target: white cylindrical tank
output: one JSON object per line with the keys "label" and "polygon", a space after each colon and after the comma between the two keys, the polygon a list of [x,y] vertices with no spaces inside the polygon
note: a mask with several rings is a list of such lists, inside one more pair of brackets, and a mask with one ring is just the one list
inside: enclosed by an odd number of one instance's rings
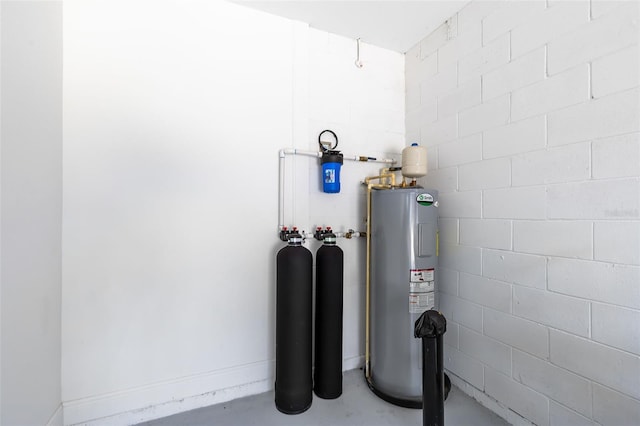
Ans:
{"label": "white cylindrical tank", "polygon": [[427,151],[426,147],[419,146],[417,143],[412,143],[412,145],[402,150],[402,176],[410,178],[417,178],[425,176],[427,173]]}

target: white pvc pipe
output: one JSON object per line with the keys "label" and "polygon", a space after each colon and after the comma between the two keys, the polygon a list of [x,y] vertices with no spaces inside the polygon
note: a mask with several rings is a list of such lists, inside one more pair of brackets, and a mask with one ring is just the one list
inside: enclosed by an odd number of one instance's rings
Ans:
{"label": "white pvc pipe", "polygon": [[278,208],[279,214],[279,219],[278,231],[282,230],[283,226],[284,218],[284,188],[285,184],[284,173],[284,166],[285,154],[280,150],[279,165],[279,204]]}
{"label": "white pvc pipe", "polygon": [[343,156],[344,160],[362,162],[369,162],[389,164],[395,164],[397,161],[394,159],[385,158],[379,159],[373,157],[352,155],[344,155],[343,153]]}
{"label": "white pvc pipe", "polygon": [[[306,239],[315,239],[315,237],[313,233],[311,233],[304,231],[297,231]],[[363,237],[367,234],[366,233],[358,231],[353,231],[355,232],[351,232],[351,238]],[[334,232],[332,231],[336,238],[347,238],[346,236],[347,232]]]}
{"label": "white pvc pipe", "polygon": [[318,152],[312,151],[302,150],[294,148],[285,148],[280,150],[280,156],[282,159],[286,155],[302,155],[316,157],[320,158],[322,156],[322,152]]}
{"label": "white pvc pipe", "polygon": [[[379,159],[374,157],[362,155],[351,155],[343,154],[343,159],[348,161],[367,162],[372,162],[390,164],[395,164],[397,161],[394,159],[387,158],[383,158]],[[302,150],[294,148],[285,148],[280,150],[280,158],[284,158],[285,155],[302,155],[320,158],[322,157],[322,151],[317,151],[319,152],[314,151]]]}
{"label": "white pvc pipe", "polygon": [[[366,234],[367,233],[356,231],[355,232],[351,232],[351,236],[350,238],[364,237]],[[346,236],[347,232],[334,232],[337,238],[347,238]]]}

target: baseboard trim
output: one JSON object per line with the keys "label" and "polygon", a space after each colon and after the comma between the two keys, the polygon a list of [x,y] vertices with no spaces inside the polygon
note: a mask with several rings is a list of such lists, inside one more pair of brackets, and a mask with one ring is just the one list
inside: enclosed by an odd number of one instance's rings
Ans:
{"label": "baseboard trim", "polygon": [[[156,419],[187,411],[273,390],[274,361],[270,360],[164,382],[99,396],[64,402],[64,422],[62,422],[62,410],[60,416],[60,423],[52,423],[46,426],[76,425],[99,426],[128,425]],[[343,359],[343,371],[360,368],[365,361],[362,355]]]}
{"label": "baseboard trim", "polygon": [[360,368],[364,366],[364,356],[360,355],[361,356],[358,356],[347,358],[343,360],[343,372],[345,371],[349,371],[355,369]]}
{"label": "baseboard trim", "polygon": [[463,392],[494,413],[505,420],[510,424],[516,426],[534,426],[534,424],[508,408],[486,394],[472,385],[468,383],[451,372],[447,370],[446,371],[452,383]]}
{"label": "baseboard trim", "polygon": [[89,426],[128,425],[159,418],[190,410],[224,402],[250,395],[266,392],[273,388],[273,370],[274,362],[270,360],[158,383],[141,387],[99,396],[64,402],[64,424],[68,426],[81,424]]}

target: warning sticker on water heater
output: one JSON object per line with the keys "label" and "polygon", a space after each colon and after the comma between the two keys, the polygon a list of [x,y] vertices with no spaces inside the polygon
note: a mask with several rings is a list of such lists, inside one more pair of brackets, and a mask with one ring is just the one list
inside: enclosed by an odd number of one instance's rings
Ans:
{"label": "warning sticker on water heater", "polygon": [[421,314],[423,312],[434,307],[435,303],[434,291],[435,289],[435,268],[429,268],[427,269],[410,269],[409,296],[409,312]]}
{"label": "warning sticker on water heater", "polygon": [[409,295],[409,312],[412,313],[420,314],[430,309],[433,309],[435,305],[435,297],[433,292],[428,293],[419,293],[417,294],[413,293]]}
{"label": "warning sticker on water heater", "polygon": [[435,282],[433,281],[429,281],[425,282],[411,282],[410,285],[410,292],[413,293],[418,293],[433,292],[435,289]]}
{"label": "warning sticker on water heater", "polygon": [[434,277],[435,271],[433,267],[429,269],[410,269],[410,282],[421,282],[434,281]]}

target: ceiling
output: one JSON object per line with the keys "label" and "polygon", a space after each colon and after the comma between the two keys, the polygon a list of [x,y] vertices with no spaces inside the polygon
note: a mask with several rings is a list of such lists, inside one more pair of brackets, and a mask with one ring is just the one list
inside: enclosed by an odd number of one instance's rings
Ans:
{"label": "ceiling", "polygon": [[363,42],[403,53],[407,51],[470,1],[468,0],[376,1],[306,0],[289,1],[274,0],[235,0],[233,2],[283,17],[308,23],[311,27],[355,39],[360,38]]}

